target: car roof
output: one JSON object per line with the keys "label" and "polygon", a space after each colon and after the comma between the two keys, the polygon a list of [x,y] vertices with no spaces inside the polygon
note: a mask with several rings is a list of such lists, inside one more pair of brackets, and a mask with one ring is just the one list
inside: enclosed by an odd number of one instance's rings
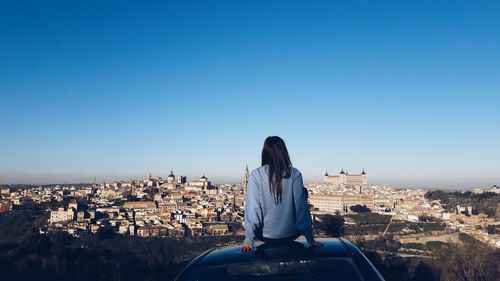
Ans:
{"label": "car roof", "polygon": [[270,244],[262,243],[257,245],[252,252],[241,252],[241,245],[236,246],[226,247],[210,250],[206,252],[193,262],[193,266],[207,266],[220,265],[232,263],[251,262],[287,258],[285,259],[304,258],[337,257],[351,257],[357,254],[354,247],[350,242],[340,238],[333,238],[329,239],[318,239],[325,246],[318,248],[311,248],[305,240],[297,240],[281,244]]}

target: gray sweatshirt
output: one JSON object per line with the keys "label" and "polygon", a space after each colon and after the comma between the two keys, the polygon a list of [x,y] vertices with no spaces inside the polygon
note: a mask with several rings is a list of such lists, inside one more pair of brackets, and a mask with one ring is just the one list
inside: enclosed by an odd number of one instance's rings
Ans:
{"label": "gray sweatshirt", "polygon": [[266,165],[252,171],[249,177],[245,205],[244,225],[246,237],[244,243],[253,245],[254,239],[257,233],[261,233],[263,237],[275,239],[289,237],[298,233],[303,234],[309,242],[313,240],[312,227],[312,221],[307,202],[307,190],[304,188],[302,176],[299,170],[292,168],[291,177],[282,179],[282,201],[276,205],[273,195],[270,190],[269,178]]}

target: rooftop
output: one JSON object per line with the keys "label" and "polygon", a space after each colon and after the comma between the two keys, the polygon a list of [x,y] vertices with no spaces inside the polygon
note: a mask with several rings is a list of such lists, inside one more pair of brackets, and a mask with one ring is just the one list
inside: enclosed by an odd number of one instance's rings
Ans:
{"label": "rooftop", "polygon": [[335,256],[342,257],[349,256],[352,251],[349,247],[347,241],[340,238],[333,239],[326,239],[320,240],[324,245],[324,247],[318,248],[310,248],[305,240],[299,240],[279,245],[271,245],[263,243],[258,245],[254,251],[247,253],[240,252],[241,246],[225,247],[208,251],[197,261],[197,265],[212,265],[233,263],[248,262],[266,259],[273,259],[301,257],[337,257]]}

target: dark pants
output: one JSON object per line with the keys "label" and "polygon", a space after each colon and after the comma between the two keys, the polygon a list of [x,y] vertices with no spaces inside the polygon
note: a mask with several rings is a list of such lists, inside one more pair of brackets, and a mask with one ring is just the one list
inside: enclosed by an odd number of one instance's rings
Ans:
{"label": "dark pants", "polygon": [[300,233],[295,233],[297,234],[288,237],[280,238],[276,239],[263,237],[262,235],[258,235],[257,238],[262,241],[266,243],[273,244],[281,244],[288,243],[295,240],[296,239],[300,236]]}

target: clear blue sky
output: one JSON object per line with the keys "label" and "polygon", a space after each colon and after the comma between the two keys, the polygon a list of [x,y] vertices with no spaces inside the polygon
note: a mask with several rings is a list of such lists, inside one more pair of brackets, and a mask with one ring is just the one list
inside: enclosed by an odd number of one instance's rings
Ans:
{"label": "clear blue sky", "polygon": [[456,187],[489,186],[500,183],[500,3],[496,1],[185,1],[126,3],[122,1],[1,1],[0,7],[0,183],[90,182],[95,175],[99,181],[143,177],[149,172],[166,177],[171,169],[192,179],[204,173],[216,183],[241,180],[246,162],[251,169],[259,166],[261,145],[268,135],[281,135],[287,142],[294,165],[301,169],[307,181],[320,181],[324,172],[337,173],[342,167],[354,173],[366,168],[371,183],[405,186]]}

